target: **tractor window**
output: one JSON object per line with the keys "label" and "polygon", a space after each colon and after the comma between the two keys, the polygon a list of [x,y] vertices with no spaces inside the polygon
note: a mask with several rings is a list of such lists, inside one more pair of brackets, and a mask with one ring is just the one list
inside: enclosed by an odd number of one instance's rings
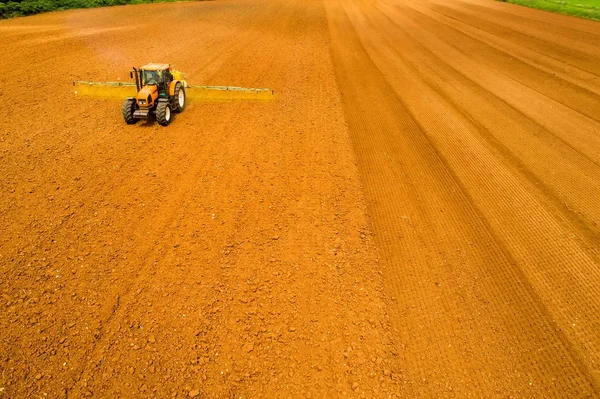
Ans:
{"label": "tractor window", "polygon": [[141,70],[141,75],[142,85],[157,85],[162,82],[162,71],[147,70],[143,70],[142,72]]}

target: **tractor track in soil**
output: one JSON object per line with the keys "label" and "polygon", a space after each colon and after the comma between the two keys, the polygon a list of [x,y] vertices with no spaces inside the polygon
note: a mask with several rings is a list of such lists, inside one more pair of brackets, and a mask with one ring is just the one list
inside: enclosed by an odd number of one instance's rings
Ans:
{"label": "tractor track in soil", "polygon": [[[0,47],[3,51],[0,99],[9,114],[0,121],[0,225],[0,397],[335,397],[596,397],[600,395],[600,134],[600,23],[484,0],[217,0],[205,2],[142,5],[58,12],[0,22]],[[191,84],[270,87],[277,95],[272,102],[191,103],[166,129],[153,122],[124,125],[116,101],[76,97],[70,82],[125,80],[129,67],[152,61],[170,62],[186,73]],[[165,39],[140,40],[134,33],[152,31],[156,14],[170,27]]]}

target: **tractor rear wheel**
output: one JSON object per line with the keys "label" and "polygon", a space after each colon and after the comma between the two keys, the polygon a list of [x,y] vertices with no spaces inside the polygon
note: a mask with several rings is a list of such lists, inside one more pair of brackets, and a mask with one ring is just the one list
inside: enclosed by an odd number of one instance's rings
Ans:
{"label": "tractor rear wheel", "polygon": [[175,87],[174,94],[171,98],[173,111],[178,113],[183,111],[185,107],[186,99],[186,95],[185,90],[182,84],[178,82]]}
{"label": "tractor rear wheel", "polygon": [[135,119],[133,114],[137,108],[137,105],[135,99],[126,99],[122,106],[122,114],[124,119],[127,124],[135,124],[137,120]]}
{"label": "tractor rear wheel", "polygon": [[163,126],[167,126],[171,122],[172,116],[171,109],[171,105],[166,101],[160,101],[157,106],[156,113],[156,118],[159,124]]}

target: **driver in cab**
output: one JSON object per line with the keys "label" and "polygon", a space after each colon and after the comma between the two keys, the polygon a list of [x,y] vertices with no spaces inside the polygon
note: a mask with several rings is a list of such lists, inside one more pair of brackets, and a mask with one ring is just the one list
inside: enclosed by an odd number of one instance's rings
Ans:
{"label": "driver in cab", "polygon": [[146,71],[145,76],[146,80],[145,84],[148,85],[158,85],[158,84],[160,80],[159,74],[155,71]]}

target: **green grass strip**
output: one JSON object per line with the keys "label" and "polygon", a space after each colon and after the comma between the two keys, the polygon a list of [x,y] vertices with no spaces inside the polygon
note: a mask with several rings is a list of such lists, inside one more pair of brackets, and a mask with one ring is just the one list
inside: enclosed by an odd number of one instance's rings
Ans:
{"label": "green grass strip", "polygon": [[548,11],[585,18],[600,21],[600,0],[500,0],[511,3]]}
{"label": "green grass strip", "polygon": [[0,19],[31,15],[45,12],[81,8],[88,8],[132,4],[139,4],[180,1],[182,0],[9,0],[0,0]]}

